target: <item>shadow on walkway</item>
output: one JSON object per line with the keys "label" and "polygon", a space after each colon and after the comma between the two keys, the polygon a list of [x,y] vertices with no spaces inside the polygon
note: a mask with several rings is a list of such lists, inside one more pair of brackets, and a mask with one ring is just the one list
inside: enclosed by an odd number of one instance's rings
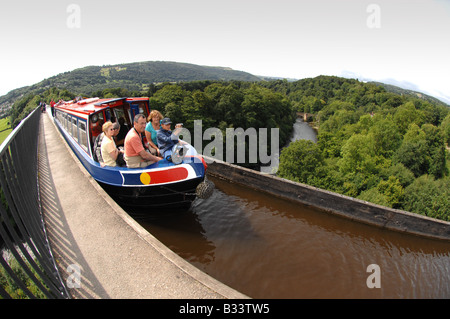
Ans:
{"label": "shadow on walkway", "polygon": [[[53,176],[50,167],[48,152],[45,133],[45,124],[41,121],[50,121],[45,114],[41,118],[39,142],[38,164],[39,174],[39,187],[40,189],[42,210],[44,214],[44,220],[47,228],[47,232],[54,256],[64,282],[72,298],[82,299],[110,298],[93,274],[78,247],[64,215],[53,180]],[[79,271],[71,265],[81,268],[79,269],[80,281],[74,280]],[[82,283],[78,288],[76,288],[78,283]],[[71,287],[77,289],[70,289]]]}

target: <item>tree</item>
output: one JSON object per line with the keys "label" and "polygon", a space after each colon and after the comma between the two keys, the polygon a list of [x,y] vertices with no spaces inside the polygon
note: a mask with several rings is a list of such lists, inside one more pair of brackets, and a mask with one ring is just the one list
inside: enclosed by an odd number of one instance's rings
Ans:
{"label": "tree", "polygon": [[441,130],[432,124],[424,124],[421,129],[415,124],[411,124],[403,139],[401,146],[393,158],[394,163],[401,163],[413,172],[416,177],[418,177],[424,174],[433,174],[436,178],[440,178],[447,174],[446,163],[446,152],[443,138]]}
{"label": "tree", "polygon": [[323,164],[323,160],[321,152],[317,145],[309,140],[297,140],[289,145],[288,147],[282,150],[280,158],[280,163],[278,171],[278,176],[302,183],[307,183],[309,178],[315,175],[316,170]]}
{"label": "tree", "polygon": [[389,203],[384,195],[380,193],[377,187],[374,187],[370,189],[362,192],[361,193],[357,198],[365,201],[384,206],[389,207]]}
{"label": "tree", "polygon": [[409,126],[414,123],[420,127],[424,121],[424,116],[422,112],[416,109],[415,105],[411,102],[408,102],[398,107],[394,116],[394,121],[397,126],[402,134],[406,132]]}
{"label": "tree", "polygon": [[342,158],[339,163],[340,169],[343,173],[358,172],[364,172],[373,173],[376,165],[375,160],[376,155],[375,150],[375,145],[373,139],[369,136],[360,134],[356,134],[351,136],[344,145],[341,152]]}
{"label": "tree", "polygon": [[390,176],[387,181],[381,180],[378,185],[377,189],[379,193],[384,195],[390,207],[399,208],[402,203],[404,191],[402,186],[399,180],[395,176]]}
{"label": "tree", "polygon": [[428,152],[428,166],[429,168],[428,173],[433,175],[437,178],[443,177],[446,173],[446,152],[445,148],[444,139],[442,132],[439,128],[431,124],[425,124],[421,127],[425,134],[425,138],[427,142]]}
{"label": "tree", "polygon": [[404,136],[403,141],[400,147],[396,153],[393,158],[393,163],[402,163],[406,167],[413,172],[416,177],[418,177],[424,174],[428,171],[428,155],[427,142],[425,137],[425,133],[415,124],[412,124]]}
{"label": "tree", "polygon": [[375,146],[375,150],[376,154],[383,156],[386,158],[390,158],[398,148],[401,143],[401,136],[398,128],[394,122],[392,121],[390,117],[381,119],[379,119],[376,115],[374,123],[370,128],[369,132],[369,136],[373,139]]}
{"label": "tree", "polygon": [[450,145],[450,112],[444,119],[440,127],[446,144]]}
{"label": "tree", "polygon": [[436,181],[431,175],[423,175],[415,180],[412,184],[405,189],[404,200],[404,209],[412,212],[447,221],[450,221],[450,178],[447,177]]}

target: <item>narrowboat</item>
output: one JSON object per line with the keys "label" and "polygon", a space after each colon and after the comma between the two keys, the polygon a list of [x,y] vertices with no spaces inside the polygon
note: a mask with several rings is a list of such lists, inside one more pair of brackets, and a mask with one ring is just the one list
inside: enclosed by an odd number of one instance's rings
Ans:
{"label": "narrowboat", "polygon": [[193,146],[188,144],[182,149],[185,153],[175,161],[162,160],[144,168],[135,168],[102,166],[96,159],[94,155],[94,142],[97,136],[102,133],[102,124],[107,121],[120,121],[126,129],[131,129],[135,114],[142,113],[147,118],[150,111],[148,98],[123,98],[107,99],[91,98],[83,99],[79,98],[71,101],[59,101],[54,107],[54,121],[67,142],[85,168],[110,196],[121,206],[125,209],[137,210],[141,212],[152,208],[179,207],[188,208],[199,194],[199,190],[204,190],[210,186],[205,179],[207,166],[203,158],[198,154]]}

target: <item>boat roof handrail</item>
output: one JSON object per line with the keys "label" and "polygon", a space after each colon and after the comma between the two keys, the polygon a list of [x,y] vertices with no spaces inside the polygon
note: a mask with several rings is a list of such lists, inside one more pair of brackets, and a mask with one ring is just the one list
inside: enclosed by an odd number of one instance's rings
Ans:
{"label": "boat roof handrail", "polygon": [[116,102],[122,100],[126,100],[126,98],[114,98],[116,99],[111,99],[97,103],[96,102],[95,106],[102,106],[102,105],[111,103]]}

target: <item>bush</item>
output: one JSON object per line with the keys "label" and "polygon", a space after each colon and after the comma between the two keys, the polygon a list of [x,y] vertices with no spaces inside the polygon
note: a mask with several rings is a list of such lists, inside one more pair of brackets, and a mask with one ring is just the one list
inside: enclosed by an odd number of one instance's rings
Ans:
{"label": "bush", "polygon": [[[25,285],[30,292],[38,299],[46,299],[45,295],[28,276],[17,261],[15,258],[11,258],[8,263],[15,274]],[[16,283],[9,275],[4,268],[0,265],[0,284],[7,293],[14,299],[30,299],[25,293]],[[33,274],[38,278],[39,278],[34,270],[32,269]],[[30,266],[27,262],[27,266],[30,267]]]}
{"label": "bush", "polygon": [[412,184],[406,187],[404,197],[404,209],[412,212],[447,221],[450,221],[450,178],[448,177],[443,179],[435,180],[431,175],[423,175],[415,180]]}
{"label": "bush", "polygon": [[298,140],[293,142],[286,148],[282,150],[280,158],[280,164],[278,172],[278,176],[296,181],[302,183],[307,183],[310,176],[314,176],[316,171],[323,163],[322,155],[321,151],[316,144],[308,140]]}

